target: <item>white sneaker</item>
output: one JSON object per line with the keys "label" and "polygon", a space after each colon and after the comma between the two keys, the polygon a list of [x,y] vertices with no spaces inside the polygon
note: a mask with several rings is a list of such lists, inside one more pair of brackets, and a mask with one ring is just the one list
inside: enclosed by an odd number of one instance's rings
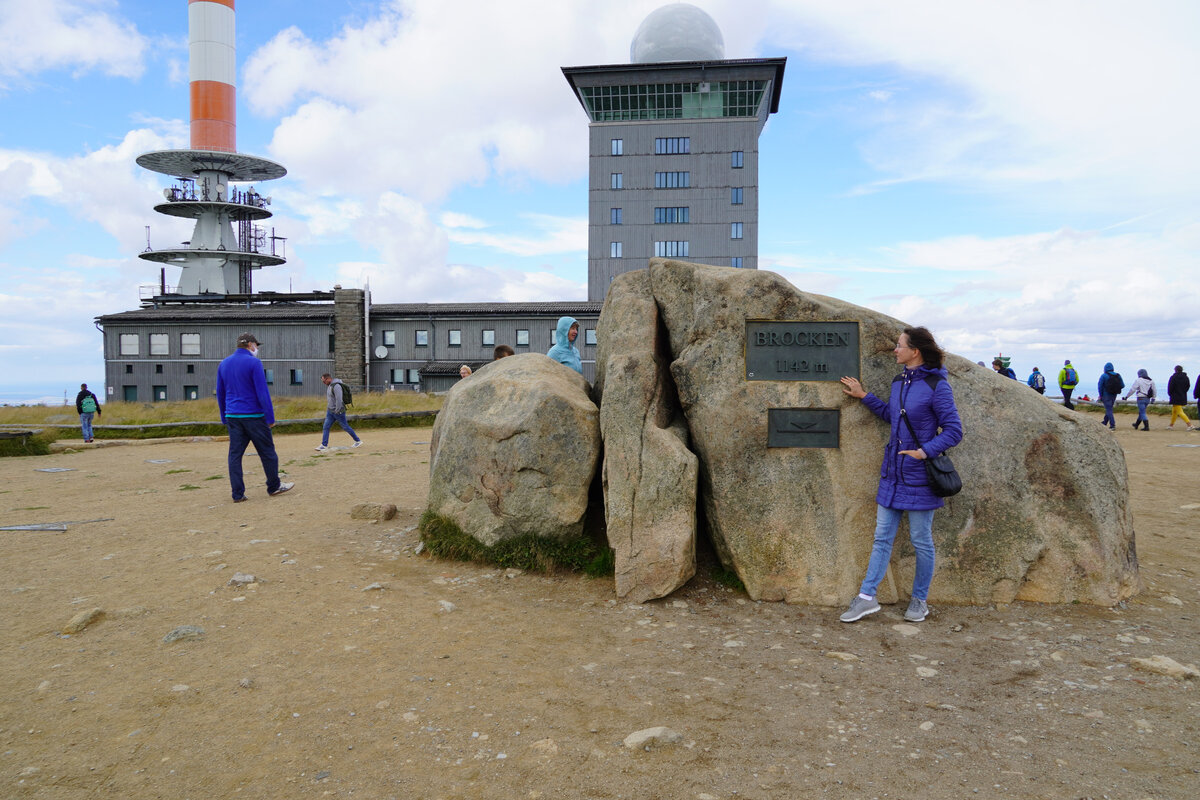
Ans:
{"label": "white sneaker", "polygon": [[322,444],[314,448],[316,452],[323,452],[329,449],[326,445]]}
{"label": "white sneaker", "polygon": [[355,448],[361,447],[363,445],[363,441],[360,439],[353,443],[352,447]]}

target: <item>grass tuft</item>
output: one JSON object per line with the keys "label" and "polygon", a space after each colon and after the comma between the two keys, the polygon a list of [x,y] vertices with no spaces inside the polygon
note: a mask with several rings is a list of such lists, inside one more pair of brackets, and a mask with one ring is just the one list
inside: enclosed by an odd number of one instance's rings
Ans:
{"label": "grass tuft", "polygon": [[742,592],[746,592],[744,584],[738,575],[734,570],[728,569],[719,564],[713,566],[711,574],[714,581],[728,588]]}
{"label": "grass tuft", "polygon": [[613,555],[610,549],[588,538],[559,539],[526,534],[488,547],[467,534],[451,519],[428,510],[422,515],[419,525],[422,540],[431,555],[440,558],[486,564],[548,574],[560,570],[582,572],[590,577],[600,577],[613,575]]}

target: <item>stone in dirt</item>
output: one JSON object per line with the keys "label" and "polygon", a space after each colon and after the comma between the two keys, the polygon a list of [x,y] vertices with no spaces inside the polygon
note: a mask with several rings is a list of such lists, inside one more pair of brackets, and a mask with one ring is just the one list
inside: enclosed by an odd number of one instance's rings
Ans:
{"label": "stone in dirt", "polygon": [[67,635],[75,634],[81,632],[91,625],[102,620],[105,616],[105,612],[100,608],[95,608],[88,610],[79,612],[65,625],[61,632]]}
{"label": "stone in dirt", "polygon": [[387,521],[397,517],[397,507],[393,504],[384,504],[372,502],[357,503],[351,508],[350,515],[352,519]]}
{"label": "stone in dirt", "polygon": [[683,735],[668,727],[658,726],[637,731],[628,735],[623,741],[625,747],[631,749],[650,749],[659,745],[676,744],[683,741]]}
{"label": "stone in dirt", "polygon": [[[853,595],[866,568],[875,522],[875,493],[888,427],[859,402],[846,396],[836,379],[792,381],[748,380],[746,374],[747,320],[772,320],[858,323],[860,378],[865,388],[887,398],[898,368],[891,349],[906,323],[836,299],[800,291],[776,274],[652,259],[647,273],[630,272],[614,280],[599,326],[624,317],[621,302],[647,302],[634,284],[647,282],[670,346],[670,373],[699,463],[700,495],[707,532],[722,563],[737,572],[751,598],[837,606]],[[963,443],[951,452],[966,487],[935,516],[934,536],[939,560],[930,601],[963,604],[1009,603],[1016,600],[1113,605],[1139,589],[1125,462],[1119,444],[1091,418],[1075,413],[962,357],[948,354],[946,364],[966,433]],[[767,413],[769,408],[834,410],[840,415],[838,448],[767,448]],[[907,594],[916,560],[902,530],[879,599],[890,604]],[[642,370],[643,396],[653,397],[660,379],[653,369]],[[610,453],[612,463],[638,464],[642,453]],[[618,397],[637,397],[633,388],[619,384]],[[642,474],[655,462],[655,448],[649,447]],[[636,437],[618,438],[635,448]]]}
{"label": "stone in dirt", "polygon": [[1194,665],[1183,665],[1169,657],[1161,655],[1155,655],[1149,658],[1131,658],[1131,665],[1138,669],[1164,675],[1172,678],[1193,679],[1200,678],[1200,670]]}
{"label": "stone in dirt", "polygon": [[667,595],[686,583],[696,572],[695,552],[698,460],[688,448],[688,433],[671,377],[669,345],[652,292],[648,273],[641,271],[633,278],[613,283],[598,329],[597,375],[594,396],[603,399],[600,408],[600,426],[605,449],[602,470],[607,537],[615,556],[615,587],[617,595],[637,604]]}
{"label": "stone in dirt", "polygon": [[489,363],[448,391],[431,436],[429,509],[452,520],[466,533],[488,546],[525,534],[556,538],[576,537],[583,533],[590,489],[600,455],[599,411],[590,398],[588,382],[577,372],[540,354],[526,353]]}
{"label": "stone in dirt", "polygon": [[202,627],[194,625],[184,625],[176,628],[165,635],[162,641],[167,644],[200,638],[204,636],[205,631]]}
{"label": "stone in dirt", "polygon": [[236,572],[227,583],[228,586],[236,587],[240,587],[255,583],[262,582],[255,575]]}

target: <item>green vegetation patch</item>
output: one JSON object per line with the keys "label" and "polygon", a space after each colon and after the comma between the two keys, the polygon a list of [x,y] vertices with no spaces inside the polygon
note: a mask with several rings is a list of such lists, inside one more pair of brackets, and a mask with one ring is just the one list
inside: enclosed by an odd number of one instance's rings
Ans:
{"label": "green vegetation patch", "polygon": [[168,470],[165,474],[169,475],[174,474],[185,473],[192,472],[192,470],[183,468]]}
{"label": "green vegetation patch", "polygon": [[190,484],[185,484],[179,487],[179,491],[185,491],[196,490],[200,488],[199,486]]}
{"label": "green vegetation patch", "polygon": [[43,433],[21,438],[10,438],[0,439],[0,457],[43,455],[50,454],[50,444],[56,440],[55,436]]}
{"label": "green vegetation patch", "polygon": [[526,534],[488,547],[467,534],[453,521],[432,511],[426,511],[418,524],[422,541],[432,556],[444,559],[480,563],[544,573],[566,570],[581,572],[591,577],[612,576],[614,569],[614,555],[610,548],[590,538],[559,539]]}
{"label": "green vegetation patch", "polygon": [[713,566],[711,573],[712,579],[722,586],[742,592],[746,592],[744,584],[738,575],[734,570],[726,568],[718,563]]}

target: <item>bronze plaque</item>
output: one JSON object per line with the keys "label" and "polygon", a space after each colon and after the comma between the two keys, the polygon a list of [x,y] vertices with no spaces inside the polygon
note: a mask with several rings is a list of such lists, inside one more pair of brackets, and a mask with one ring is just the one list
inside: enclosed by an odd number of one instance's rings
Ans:
{"label": "bronze plaque", "polygon": [[840,409],[788,408],[769,408],[768,413],[768,447],[839,448]]}
{"label": "bronze plaque", "polygon": [[859,323],[855,321],[810,322],[767,320],[746,320],[745,366],[746,380],[802,381],[837,381],[843,376],[859,377]]}

